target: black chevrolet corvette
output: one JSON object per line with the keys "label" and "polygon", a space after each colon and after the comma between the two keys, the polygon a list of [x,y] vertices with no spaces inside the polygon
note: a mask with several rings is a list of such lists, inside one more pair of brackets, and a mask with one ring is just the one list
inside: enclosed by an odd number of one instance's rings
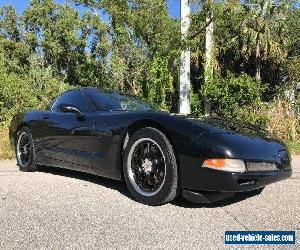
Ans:
{"label": "black chevrolet corvette", "polygon": [[25,112],[15,117],[10,125],[10,137],[15,149],[17,162],[21,171],[36,171],[39,165],[52,166],[71,169],[119,180],[125,180],[132,195],[140,202],[151,205],[159,205],[172,201],[176,196],[181,195],[192,202],[206,203],[213,202],[233,195],[238,192],[262,190],[265,185],[291,177],[290,157],[286,148],[280,141],[271,138],[268,133],[252,126],[239,125],[234,122],[218,118],[207,118],[197,119],[187,116],[178,115],[156,110],[149,105],[132,97],[113,92],[101,91],[95,88],[81,88],[64,92],[50,103],[47,110],[38,110]]}

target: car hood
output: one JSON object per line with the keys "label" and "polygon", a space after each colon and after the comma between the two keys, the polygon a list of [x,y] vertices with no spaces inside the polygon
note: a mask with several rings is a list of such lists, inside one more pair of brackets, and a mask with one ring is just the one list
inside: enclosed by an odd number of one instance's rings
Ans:
{"label": "car hood", "polygon": [[182,116],[180,117],[190,122],[195,129],[200,133],[207,132],[211,134],[241,134],[251,136],[255,136],[267,139],[274,138],[271,133],[267,131],[252,125],[244,123],[243,124],[234,120],[231,120],[218,117],[207,117],[195,118],[188,116]]}
{"label": "car hood", "polygon": [[205,141],[205,145],[209,147],[212,155],[216,156],[241,159],[253,161],[259,161],[276,162],[285,167],[290,169],[289,159],[290,157],[285,145],[279,140],[275,138],[268,132],[264,130],[248,124],[242,124],[235,121],[216,117],[205,117],[197,119],[186,116],[182,118],[190,122],[198,135],[195,140],[201,143]]}

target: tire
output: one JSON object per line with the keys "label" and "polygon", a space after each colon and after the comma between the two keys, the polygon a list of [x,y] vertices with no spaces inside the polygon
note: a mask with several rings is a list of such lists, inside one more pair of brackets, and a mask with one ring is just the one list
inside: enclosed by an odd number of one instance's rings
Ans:
{"label": "tire", "polygon": [[175,155],[172,146],[164,134],[158,130],[154,128],[147,127],[139,130],[131,136],[124,152],[123,161],[123,170],[125,181],[130,192],[137,201],[149,205],[156,206],[168,203],[175,199],[179,191],[177,164]]}
{"label": "tire", "polygon": [[18,165],[20,170],[26,172],[30,172],[37,171],[38,167],[35,160],[34,145],[31,133],[29,128],[27,127],[22,127],[17,133],[15,144],[15,152],[17,161],[17,165]]}

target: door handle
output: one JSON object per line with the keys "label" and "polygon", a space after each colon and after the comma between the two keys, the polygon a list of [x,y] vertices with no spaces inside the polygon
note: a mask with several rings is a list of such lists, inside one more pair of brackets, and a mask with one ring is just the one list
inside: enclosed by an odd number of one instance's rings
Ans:
{"label": "door handle", "polygon": [[49,116],[46,115],[41,118],[45,120],[49,119]]}

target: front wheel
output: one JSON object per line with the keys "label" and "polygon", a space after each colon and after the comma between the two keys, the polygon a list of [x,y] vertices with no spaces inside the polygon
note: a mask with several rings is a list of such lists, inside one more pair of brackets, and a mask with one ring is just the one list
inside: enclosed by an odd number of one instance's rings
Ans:
{"label": "front wheel", "polygon": [[27,127],[23,127],[17,132],[15,150],[17,162],[17,166],[18,165],[20,170],[23,171],[27,172],[32,171],[36,171],[37,169],[37,165],[35,161],[34,148],[34,146],[31,133],[29,128]]}
{"label": "front wheel", "polygon": [[150,205],[161,205],[172,201],[176,196],[178,192],[178,176],[176,159],[173,148],[169,141],[163,133],[156,129],[152,128],[143,128],[134,133],[131,137],[125,150],[123,160],[123,170],[125,179],[129,190],[134,197],[140,202]]}

